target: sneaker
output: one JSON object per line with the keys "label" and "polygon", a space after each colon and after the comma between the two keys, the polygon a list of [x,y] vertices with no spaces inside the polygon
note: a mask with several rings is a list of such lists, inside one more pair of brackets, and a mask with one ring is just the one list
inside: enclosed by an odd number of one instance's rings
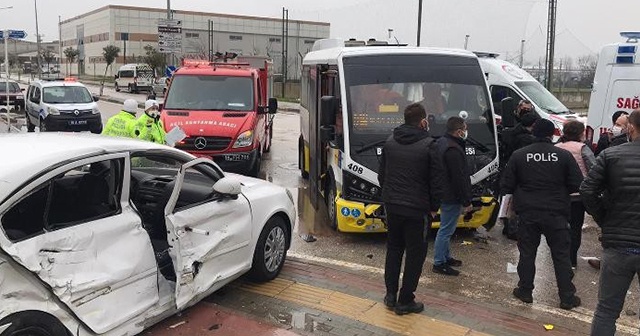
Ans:
{"label": "sneaker", "polygon": [[386,294],[383,301],[386,307],[390,309],[396,307],[397,303],[397,299],[395,294],[389,294]]}
{"label": "sneaker", "polygon": [[524,290],[518,287],[515,287],[513,291],[513,295],[520,300],[525,303],[533,303],[533,298],[531,293],[528,293]]}
{"label": "sneaker", "polygon": [[448,264],[444,264],[442,265],[434,265],[432,269],[433,272],[436,273],[453,276],[457,276],[461,273],[459,271],[452,268]]}
{"label": "sneaker", "polygon": [[397,315],[404,315],[412,313],[419,313],[423,311],[424,309],[424,304],[420,302],[413,301],[407,304],[398,304],[395,308],[394,310]]}
{"label": "sneaker", "polygon": [[462,262],[463,261],[452,258],[448,258],[446,263],[447,265],[455,267],[460,267],[462,266]]}
{"label": "sneaker", "polygon": [[570,302],[561,302],[560,304],[560,308],[567,310],[570,310],[581,305],[581,299],[577,296],[574,295]]}

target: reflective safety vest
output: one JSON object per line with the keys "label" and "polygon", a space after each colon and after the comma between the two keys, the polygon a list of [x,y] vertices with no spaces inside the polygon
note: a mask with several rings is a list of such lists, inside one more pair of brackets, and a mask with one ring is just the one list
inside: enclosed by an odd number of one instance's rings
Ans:
{"label": "reflective safety vest", "polygon": [[125,111],[121,111],[116,115],[108,119],[107,123],[102,132],[103,135],[121,137],[138,138],[140,134],[140,131],[137,127],[137,122],[134,115],[130,113]]}
{"label": "reflective safety vest", "polygon": [[166,133],[164,129],[163,125],[161,121],[156,119],[149,116],[144,112],[143,114],[137,121],[137,127],[140,131],[139,139],[156,143],[161,144],[166,144]]}

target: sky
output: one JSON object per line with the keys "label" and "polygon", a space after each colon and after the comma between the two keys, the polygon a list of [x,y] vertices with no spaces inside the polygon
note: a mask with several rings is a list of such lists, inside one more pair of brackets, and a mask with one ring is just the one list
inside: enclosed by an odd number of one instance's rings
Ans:
{"label": "sky", "polygon": [[[421,46],[464,48],[465,35],[469,35],[468,49],[476,51],[490,51],[500,53],[502,58],[517,61],[520,53],[521,40],[525,39],[524,58],[526,64],[537,64],[545,54],[548,0],[423,0],[423,10]],[[172,0],[171,9],[272,17],[281,18],[283,6],[289,9],[289,19],[321,21],[331,23],[331,37],[367,39],[371,38],[388,39],[390,28],[393,42],[397,38],[400,43],[416,44],[418,0],[242,0],[224,1],[198,0]],[[640,31],[640,24],[637,17],[640,12],[640,0],[560,0],[557,11],[556,42],[556,58],[568,56],[575,58],[589,54],[597,54],[603,45],[622,41],[619,31]],[[64,20],[109,4],[147,7],[166,8],[167,0],[93,0],[87,1],[73,0],[0,0],[0,7],[14,6],[12,9],[0,9],[0,21],[5,25],[2,29],[26,30],[29,39],[35,41],[36,30],[34,2],[37,1],[39,30],[45,41],[58,40],[58,15]]]}

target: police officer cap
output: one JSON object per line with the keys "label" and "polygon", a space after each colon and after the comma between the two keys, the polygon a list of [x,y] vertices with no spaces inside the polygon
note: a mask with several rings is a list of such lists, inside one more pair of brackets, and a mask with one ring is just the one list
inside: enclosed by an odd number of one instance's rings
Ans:
{"label": "police officer cap", "polygon": [[531,126],[537,121],[538,117],[533,113],[525,113],[521,118],[521,124],[526,127],[530,127]]}
{"label": "police officer cap", "polygon": [[137,111],[138,104],[136,100],[132,99],[128,99],[124,101],[123,108],[124,111],[135,114]]}
{"label": "police officer cap", "polygon": [[535,137],[540,138],[544,138],[551,137],[554,135],[555,127],[554,123],[546,119],[538,119],[533,126],[533,128],[532,132]]}
{"label": "police officer cap", "polygon": [[158,102],[156,100],[150,99],[145,102],[145,111],[149,110],[152,107],[158,107]]}

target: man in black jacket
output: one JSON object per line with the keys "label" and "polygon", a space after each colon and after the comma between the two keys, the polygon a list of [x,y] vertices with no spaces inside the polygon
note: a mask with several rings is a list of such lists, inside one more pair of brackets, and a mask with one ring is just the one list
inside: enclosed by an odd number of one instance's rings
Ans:
{"label": "man in black jacket", "polygon": [[640,110],[634,110],[629,117],[628,134],[631,142],[607,149],[598,156],[595,164],[581,185],[580,190],[587,212],[591,215],[602,230],[601,242],[604,249],[599,285],[599,300],[593,319],[591,335],[603,336],[614,335],[616,330],[615,323],[621,312],[628,289],[636,274],[640,275],[640,165]]}
{"label": "man in black jacket", "polygon": [[534,288],[535,260],[542,233],[544,235],[551,251],[561,303],[560,308],[571,309],[580,305],[580,299],[575,295],[576,289],[572,282],[573,275],[570,258],[570,233],[568,221],[570,214],[570,194],[578,191],[582,178],[582,173],[571,153],[553,145],[551,141],[556,127],[550,120],[540,119],[534,124],[533,135],[537,138],[533,144],[514,152],[506,167],[505,174],[501,182],[501,189],[504,194],[513,194],[516,214],[520,217],[518,236],[518,247],[520,256],[518,266],[519,283],[513,292],[514,296],[526,303],[533,303],[532,292]]}
{"label": "man in black jacket", "polygon": [[435,240],[434,251],[434,263],[432,271],[436,273],[455,276],[459,275],[459,271],[451,267],[463,266],[461,261],[451,257],[450,248],[450,240],[456,228],[461,213],[467,213],[471,211],[471,183],[464,149],[468,131],[467,126],[463,118],[455,116],[448,119],[446,126],[447,133],[437,141],[438,147],[443,159],[443,167],[445,171],[444,187],[445,191],[440,211],[440,226]]}
{"label": "man in black jacket", "polygon": [[[427,235],[431,225],[430,212],[433,217],[440,206],[443,192],[442,180],[444,174],[434,141],[429,135],[425,108],[419,104],[410,104],[404,111],[405,124],[396,128],[383,147],[379,172],[379,182],[382,187],[382,197],[385,207],[388,228],[385,270],[385,282],[387,291],[384,302],[387,307],[395,309],[396,314],[420,313],[424,308],[424,304],[415,301],[414,295],[427,253]],[[402,287],[398,294],[400,273],[403,255],[406,250],[406,255]]]}
{"label": "man in black jacket", "polygon": [[612,126],[611,131],[600,135],[597,145],[596,151],[594,152],[595,156],[598,156],[600,152],[601,152],[607,148],[621,144],[627,142],[627,134],[628,116],[629,114],[625,111],[620,110],[615,112],[612,116]]}

